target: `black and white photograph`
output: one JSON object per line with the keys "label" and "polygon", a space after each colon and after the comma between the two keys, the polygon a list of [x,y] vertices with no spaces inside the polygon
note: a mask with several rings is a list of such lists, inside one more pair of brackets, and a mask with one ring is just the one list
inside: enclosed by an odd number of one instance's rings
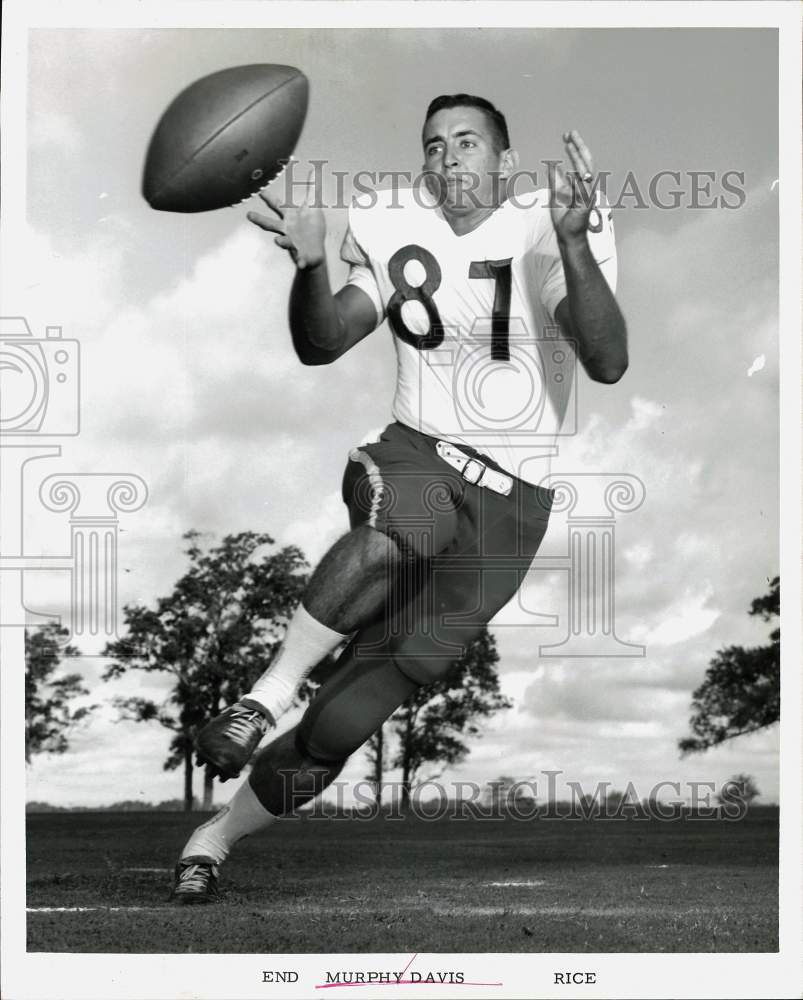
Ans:
{"label": "black and white photograph", "polygon": [[11,1000],[306,998],[357,986],[361,997],[799,997],[801,984],[800,383],[800,17],[796,4],[230,2],[10,3],[3,8],[0,360],[3,994]]}

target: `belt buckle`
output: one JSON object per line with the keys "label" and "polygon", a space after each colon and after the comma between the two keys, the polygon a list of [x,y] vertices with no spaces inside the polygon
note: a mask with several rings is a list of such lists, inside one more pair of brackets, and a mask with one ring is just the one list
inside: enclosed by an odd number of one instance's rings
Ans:
{"label": "belt buckle", "polygon": [[462,470],[462,475],[465,480],[472,484],[477,484],[484,474],[486,467],[482,462],[474,458],[470,458]]}

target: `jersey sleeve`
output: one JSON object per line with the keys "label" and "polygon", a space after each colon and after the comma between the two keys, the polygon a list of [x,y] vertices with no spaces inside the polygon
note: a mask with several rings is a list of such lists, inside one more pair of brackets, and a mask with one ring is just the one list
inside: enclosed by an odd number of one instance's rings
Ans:
{"label": "jersey sleeve", "polygon": [[352,216],[350,211],[349,216],[349,224],[341,247],[340,256],[343,261],[349,265],[349,273],[346,284],[355,286],[363,291],[371,300],[376,310],[378,323],[381,323],[385,316],[384,307],[374,272],[368,255],[359,242],[355,234]]}
{"label": "jersey sleeve", "polygon": [[[592,211],[589,222],[588,239],[590,249],[611,290],[615,293],[617,282],[617,257],[612,216],[612,211],[607,202],[598,192],[597,197],[598,203]],[[541,300],[554,320],[555,310],[567,293],[564,273],[556,236],[550,220],[549,233],[547,240],[547,252],[554,257],[546,271],[541,288]]]}

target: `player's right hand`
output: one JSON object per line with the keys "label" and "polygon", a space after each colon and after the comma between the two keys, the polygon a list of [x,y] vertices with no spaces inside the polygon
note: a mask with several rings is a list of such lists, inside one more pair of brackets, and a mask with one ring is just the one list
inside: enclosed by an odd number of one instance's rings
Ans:
{"label": "player's right hand", "polygon": [[311,168],[306,184],[306,196],[297,203],[281,205],[269,194],[260,191],[259,196],[272,212],[274,216],[267,216],[251,211],[247,213],[247,219],[263,230],[277,234],[274,243],[289,252],[296,266],[300,269],[314,268],[325,260],[325,219],[323,209],[315,204],[314,168]]}
{"label": "player's right hand", "polygon": [[567,241],[585,238],[589,225],[590,215],[596,204],[596,197],[589,186],[593,180],[593,158],[578,131],[572,130],[563,134],[565,150],[574,170],[566,176],[554,161],[548,161],[548,172],[552,221],[558,238]]}

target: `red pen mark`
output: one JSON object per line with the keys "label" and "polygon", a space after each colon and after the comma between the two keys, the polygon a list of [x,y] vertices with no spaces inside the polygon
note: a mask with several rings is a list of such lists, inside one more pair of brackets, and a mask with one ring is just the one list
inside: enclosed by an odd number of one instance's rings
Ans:
{"label": "red pen mark", "polygon": [[407,965],[402,971],[402,977],[404,974],[409,968],[417,956],[418,953],[415,953],[411,958]]}

